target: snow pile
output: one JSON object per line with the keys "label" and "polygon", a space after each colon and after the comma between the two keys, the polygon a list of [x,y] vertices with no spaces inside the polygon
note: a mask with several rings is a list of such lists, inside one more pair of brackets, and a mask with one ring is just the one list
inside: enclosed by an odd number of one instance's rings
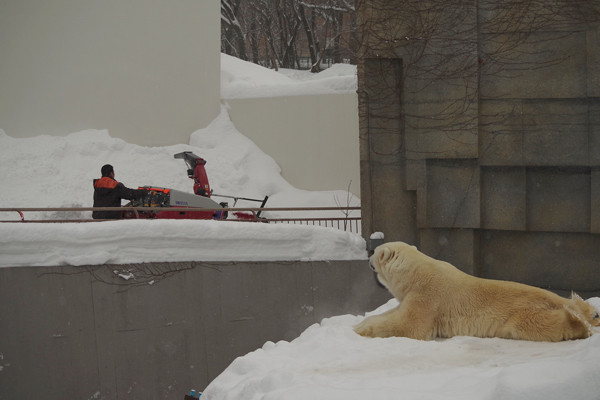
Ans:
{"label": "snow pile", "polygon": [[263,261],[322,260],[353,260],[365,258],[364,241],[360,236],[339,230],[308,226],[298,226],[283,224],[271,225],[256,223],[222,221],[166,220],[130,220],[83,224],[0,224],[0,267],[28,266],[121,264],[145,262],[210,261],[238,261],[259,260]]}
{"label": "snow pile", "polygon": [[331,67],[317,74],[306,71],[283,69],[276,71],[221,53],[221,98],[226,99],[308,95],[355,93],[357,89],[356,66],[347,64],[335,64]]}
{"label": "snow pile", "polygon": [[[92,179],[99,177],[101,165],[108,163],[114,166],[117,180],[132,188],[143,186],[167,187],[191,193],[193,181],[187,177],[187,165],[172,155],[184,151],[191,151],[207,160],[206,169],[214,194],[261,199],[269,195],[268,207],[335,207],[360,205],[360,200],[345,191],[329,191],[313,192],[296,189],[282,178],[279,167],[271,157],[265,154],[249,139],[237,131],[224,106],[220,115],[207,127],[191,134],[190,144],[161,147],[144,147],[113,138],[104,130],[88,130],[61,137],[47,136],[19,139],[13,138],[0,131],[0,186],[8,189],[0,192],[0,208],[89,207],[93,205]],[[256,224],[242,226],[240,222],[221,224],[210,221],[156,221],[118,221],[113,223],[65,225],[13,224],[0,224],[0,266],[33,266],[72,265],[154,261],[309,260],[366,259],[366,244],[360,236],[326,228]],[[74,219],[91,218],[91,212],[25,212],[26,219]],[[278,212],[262,214],[272,218],[306,216],[299,213]],[[19,220],[18,213],[0,213],[0,220]],[[259,203],[240,200],[235,207],[258,207]],[[344,211],[336,210],[325,213],[330,217],[344,217]],[[214,197],[217,202],[226,201],[233,207],[233,199]]]}
{"label": "snow pile", "polygon": [[[353,332],[352,327],[362,320],[361,316],[344,315],[326,319],[310,327],[292,342],[265,343],[262,348],[237,359],[207,387],[202,396],[205,400],[284,399],[289,400],[320,399],[334,400],[369,399],[468,400],[533,400],[581,400],[598,399],[600,391],[600,365],[597,361],[600,356],[600,334],[587,339],[556,343],[462,337],[432,341],[421,341],[404,338],[373,339],[361,337]],[[380,313],[394,307],[399,303],[394,299],[366,316]]]}
{"label": "snow pile", "polygon": [[[214,193],[260,199],[270,195],[267,207],[335,207],[349,194],[345,191],[313,192],[295,189],[281,177],[279,166],[250,140],[238,132],[230,121],[225,107],[220,114],[208,127],[192,133],[189,145],[178,145],[163,147],[143,147],[110,137],[107,131],[89,130],[62,137],[43,136],[15,140],[0,130],[0,168],[7,173],[0,175],[0,186],[11,189],[0,192],[0,208],[17,207],[92,207],[92,179],[99,177],[100,166],[108,162],[115,167],[116,179],[131,187],[147,185],[170,188],[191,192],[193,183],[187,176],[187,167],[183,161],[172,156],[177,152],[191,151],[207,160],[206,168]],[[365,242],[360,236],[336,230],[317,227],[206,221],[122,221],[86,224],[0,224],[0,266],[38,266],[144,262],[151,261],[258,261],[277,260],[358,259],[366,258]],[[26,212],[27,220],[61,218],[68,219],[91,218],[91,212],[71,213],[41,212]],[[18,213],[0,213],[1,220],[19,220]],[[259,203],[239,201],[236,207],[257,207]],[[343,217],[343,211],[328,212],[332,217]],[[272,217],[293,216],[284,213],[265,215]],[[359,200],[352,196],[349,201],[353,205],[359,205]],[[217,201],[234,201],[214,196]]]}

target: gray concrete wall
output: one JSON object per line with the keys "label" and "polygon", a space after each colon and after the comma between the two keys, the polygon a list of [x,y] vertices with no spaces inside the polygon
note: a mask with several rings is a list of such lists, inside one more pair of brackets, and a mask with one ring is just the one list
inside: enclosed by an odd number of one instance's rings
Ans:
{"label": "gray concrete wall", "polygon": [[377,230],[384,233],[387,241],[400,240],[418,245],[426,254],[444,259],[473,274],[486,277],[516,280],[557,290],[574,290],[586,295],[600,294],[600,134],[599,125],[600,94],[600,10],[598,1],[588,0],[575,3],[559,0],[527,5],[518,1],[479,0],[474,2],[427,0],[416,3],[399,0],[365,0],[357,9],[362,52],[358,66],[361,160],[362,233],[366,237]]}
{"label": "gray concrete wall", "polygon": [[[366,261],[338,261],[332,262],[210,263],[176,263],[113,265],[86,267],[0,268],[0,399],[180,399],[191,388],[201,390],[237,357],[259,348],[267,341],[292,340],[308,327],[326,317],[348,313],[359,314],[373,309],[391,298],[386,290],[377,286]],[[125,280],[114,272],[134,274],[135,279]]]}
{"label": "gray concrete wall", "polygon": [[356,93],[321,95],[287,96],[268,98],[234,99],[225,100],[230,107],[229,113],[232,121],[239,131],[251,139],[266,153],[273,157],[282,169],[282,176],[295,187],[306,190],[347,190],[350,184],[350,192],[360,197],[360,174],[358,128],[358,101]]}
{"label": "gray concrete wall", "polygon": [[179,0],[175,3],[152,0],[1,0],[0,5],[0,53],[2,60],[0,71],[0,128],[12,137],[29,137],[43,134],[62,135],[86,129],[108,129],[111,135],[139,145],[158,146],[189,142],[190,134],[210,123],[219,114],[220,39],[220,1]]}

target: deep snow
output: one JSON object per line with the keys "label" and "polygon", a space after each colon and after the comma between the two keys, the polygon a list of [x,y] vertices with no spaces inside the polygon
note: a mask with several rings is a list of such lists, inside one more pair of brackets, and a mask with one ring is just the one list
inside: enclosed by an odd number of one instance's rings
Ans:
{"label": "deep snow", "polygon": [[[345,315],[329,318],[306,329],[298,338],[290,342],[265,343],[262,348],[237,359],[207,387],[201,399],[212,400],[280,399],[291,400],[319,399],[336,400],[377,400],[381,399],[402,400],[586,400],[600,399],[600,334],[584,340],[555,343],[461,337],[431,341],[421,341],[404,338],[364,338],[354,333],[351,327],[362,320],[362,316]],[[382,312],[398,305],[397,300],[393,299],[369,315]]]}
{"label": "deep snow", "polygon": [[[191,193],[193,181],[187,177],[187,165],[172,155],[182,151],[191,151],[207,160],[206,168],[214,193],[258,199],[270,196],[266,207],[334,207],[360,204],[359,200],[344,191],[314,192],[295,189],[281,177],[279,168],[272,158],[262,153],[255,144],[236,130],[224,106],[220,116],[207,127],[191,134],[190,144],[164,147],[143,147],[110,137],[106,131],[84,131],[61,137],[42,136],[24,139],[11,138],[0,130],[0,169],[5,172],[0,177],[0,187],[11,188],[0,193],[0,208],[22,207],[92,207],[92,179],[99,177],[100,166],[108,162],[115,167],[116,179],[131,187],[147,185],[177,189]],[[108,223],[62,224],[0,224],[0,267],[17,266],[86,265],[156,261],[239,261],[366,259],[365,242],[359,235],[321,227],[222,221],[123,220]],[[25,219],[68,219],[91,218],[91,212],[24,212]],[[0,213],[0,220],[19,220],[18,213]],[[343,211],[335,210],[312,215],[344,217]],[[258,207],[258,203],[239,200],[236,207]],[[263,214],[268,217],[287,217],[295,214],[281,212]],[[228,201],[232,207],[233,199],[213,197],[217,201]],[[350,211],[356,216],[360,211]]]}
{"label": "deep snow", "polygon": [[[262,348],[238,358],[205,389],[202,399],[286,399],[302,399],[519,400],[581,400],[600,399],[600,334],[584,340],[558,343],[547,343],[463,337],[425,342],[402,338],[370,339],[357,336],[351,329],[365,316],[343,315],[326,319],[312,326],[291,342],[265,343]],[[334,206],[346,204],[346,192],[306,192],[291,187],[281,176],[275,162],[235,129],[224,107],[219,117],[209,126],[191,134],[190,144],[156,148],[141,147],[110,137],[107,131],[84,131],[61,137],[40,136],[29,139],[14,139],[0,131],[0,207],[89,207],[92,200],[92,179],[98,176],[101,164],[114,164],[118,180],[130,187],[152,185],[191,191],[191,184],[182,161],[173,159],[174,153],[190,150],[207,159],[206,168],[215,193],[251,197],[270,195],[269,206]],[[365,242],[358,236],[333,229],[251,223],[204,221],[115,221],[98,223],[57,225],[37,224],[0,224],[0,266],[123,263],[159,260],[163,254],[168,260],[299,259],[366,259]],[[275,72],[222,55],[222,98],[256,97],[326,91],[355,90],[355,68],[341,65],[316,75],[294,71]],[[66,217],[66,215],[26,213],[26,218]],[[398,304],[392,300],[372,313],[380,313]],[[17,219],[17,215],[0,213],[0,219]],[[600,298],[587,300],[600,309]],[[352,197],[351,206],[360,201]],[[72,217],[90,217],[86,213]]]}
{"label": "deep snow", "polygon": [[[279,168],[272,158],[266,155],[251,141],[236,130],[224,106],[221,115],[206,128],[196,131],[191,135],[190,144],[161,147],[143,147],[110,137],[106,131],[84,131],[61,137],[42,136],[24,139],[14,139],[0,131],[0,169],[7,172],[0,176],[0,186],[11,189],[0,192],[0,207],[92,207],[92,179],[99,177],[100,166],[108,162],[115,167],[116,179],[131,187],[148,185],[182,190],[191,193],[193,181],[187,177],[187,165],[172,155],[182,151],[191,151],[207,160],[206,169],[215,194],[261,199],[268,194],[268,207],[334,207],[360,204],[359,200],[344,191],[314,192],[295,189],[281,177]],[[0,224],[0,267],[13,266],[89,265],[109,263],[158,261],[244,261],[366,259],[365,241],[358,235],[334,229],[307,226],[287,226],[283,224],[257,224],[236,222],[152,220],[122,221],[104,223],[66,224]],[[91,212],[66,213],[56,212],[25,212],[25,219],[91,218]],[[19,214],[13,212],[0,214],[1,220],[19,220]],[[258,207],[258,203],[239,200],[236,207]],[[263,214],[268,217],[287,217],[295,214],[281,212]],[[342,210],[326,211],[329,216],[344,217]],[[232,207],[233,199],[213,197],[218,201],[228,201]],[[325,216],[322,212],[313,216]]]}

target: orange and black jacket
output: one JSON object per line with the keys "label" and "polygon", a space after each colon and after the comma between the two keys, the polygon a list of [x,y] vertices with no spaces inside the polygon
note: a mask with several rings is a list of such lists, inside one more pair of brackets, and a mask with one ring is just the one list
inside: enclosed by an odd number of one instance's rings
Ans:
{"label": "orange and black jacket", "polygon": [[[94,200],[93,207],[121,207],[121,199],[135,200],[141,198],[143,195],[144,191],[142,190],[131,189],[126,187],[121,183],[109,177],[101,177],[103,178],[93,180],[94,192]],[[94,211],[92,215],[93,219],[117,219],[121,218],[121,211]]]}

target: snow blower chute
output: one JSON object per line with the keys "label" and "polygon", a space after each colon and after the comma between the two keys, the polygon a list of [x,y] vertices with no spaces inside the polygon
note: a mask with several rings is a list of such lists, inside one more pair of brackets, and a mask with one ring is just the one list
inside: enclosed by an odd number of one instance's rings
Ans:
{"label": "snow blower chute", "polygon": [[[212,193],[205,168],[206,160],[189,151],[174,154],[175,159],[183,159],[188,167],[188,177],[194,180],[193,194],[173,189],[151,186],[145,186],[137,188],[146,192],[141,199],[130,202],[126,206],[141,207],[151,207],[157,209],[150,211],[124,211],[123,218],[130,219],[140,218],[149,219],[227,219],[227,211],[221,211],[217,209],[229,207],[227,202],[218,203],[211,199]],[[187,208],[189,207],[210,209],[206,211],[169,210],[169,208]],[[243,198],[242,199],[261,202],[261,209],[265,204],[269,196],[265,196],[264,200],[249,199]],[[238,198],[231,196],[222,196],[214,195],[220,197]],[[240,213],[233,213],[239,216]]]}

